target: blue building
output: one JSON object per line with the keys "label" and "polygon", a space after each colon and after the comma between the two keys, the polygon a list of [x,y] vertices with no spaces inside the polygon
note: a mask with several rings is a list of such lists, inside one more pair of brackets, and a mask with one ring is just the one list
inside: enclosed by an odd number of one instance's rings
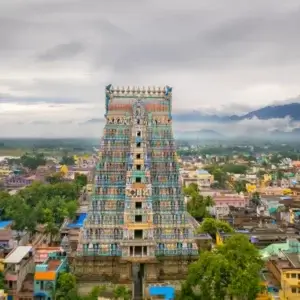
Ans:
{"label": "blue building", "polygon": [[67,257],[66,252],[54,252],[50,253],[46,261],[42,264],[36,265],[34,277],[34,299],[43,300],[53,300],[54,292],[56,288],[57,280],[59,273],[63,272],[67,270]]}

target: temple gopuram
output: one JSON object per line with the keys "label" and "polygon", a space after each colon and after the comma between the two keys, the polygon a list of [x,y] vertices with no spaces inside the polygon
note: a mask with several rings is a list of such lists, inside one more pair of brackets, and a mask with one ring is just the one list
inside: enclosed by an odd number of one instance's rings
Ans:
{"label": "temple gopuram", "polygon": [[95,173],[93,192],[90,202],[88,214],[80,234],[77,252],[71,257],[72,271],[77,277],[80,285],[90,287],[102,284],[124,284],[132,290],[134,299],[147,299],[148,287],[156,284],[178,286],[181,280],[186,277],[188,264],[198,259],[198,245],[194,234],[196,222],[187,214],[179,178],[179,172],[172,129],[172,88],[168,86],[156,88],[149,87],[121,88],[110,85],[105,89],[106,103],[106,123],[100,149],[99,161]]}

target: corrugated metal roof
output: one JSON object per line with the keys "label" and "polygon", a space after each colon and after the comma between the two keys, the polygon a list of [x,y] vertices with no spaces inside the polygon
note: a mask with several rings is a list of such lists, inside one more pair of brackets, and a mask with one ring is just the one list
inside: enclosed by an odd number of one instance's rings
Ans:
{"label": "corrugated metal roof", "polygon": [[14,264],[20,263],[23,258],[32,250],[32,247],[30,246],[19,246],[15,249],[5,258],[4,263],[16,263]]}

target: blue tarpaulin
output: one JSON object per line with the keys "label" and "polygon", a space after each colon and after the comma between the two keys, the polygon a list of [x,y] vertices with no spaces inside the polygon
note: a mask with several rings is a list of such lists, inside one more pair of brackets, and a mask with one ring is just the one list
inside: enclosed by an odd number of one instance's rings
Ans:
{"label": "blue tarpaulin", "polygon": [[83,224],[85,219],[87,215],[87,213],[81,213],[78,218],[74,223],[68,224],[67,228],[79,228],[83,227]]}
{"label": "blue tarpaulin", "polygon": [[8,220],[6,221],[0,221],[0,229],[3,229],[12,224],[13,221],[12,220]]}

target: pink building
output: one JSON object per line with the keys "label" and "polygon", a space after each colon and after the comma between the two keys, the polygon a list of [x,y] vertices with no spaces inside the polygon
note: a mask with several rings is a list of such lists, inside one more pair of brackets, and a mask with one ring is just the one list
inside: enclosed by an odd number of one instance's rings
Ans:
{"label": "pink building", "polygon": [[45,261],[47,260],[49,254],[54,252],[61,251],[62,251],[61,247],[54,247],[40,246],[42,247],[37,247],[35,250],[34,256],[34,260],[35,264],[41,264]]}
{"label": "pink building", "polygon": [[204,196],[210,196],[214,199],[215,205],[211,208],[211,213],[217,216],[220,215],[228,215],[229,211],[229,206],[232,206],[238,208],[243,208],[249,205],[249,198],[242,193],[238,194],[239,193],[233,193],[230,191],[223,190],[225,191],[208,191],[202,192],[200,193]]}

